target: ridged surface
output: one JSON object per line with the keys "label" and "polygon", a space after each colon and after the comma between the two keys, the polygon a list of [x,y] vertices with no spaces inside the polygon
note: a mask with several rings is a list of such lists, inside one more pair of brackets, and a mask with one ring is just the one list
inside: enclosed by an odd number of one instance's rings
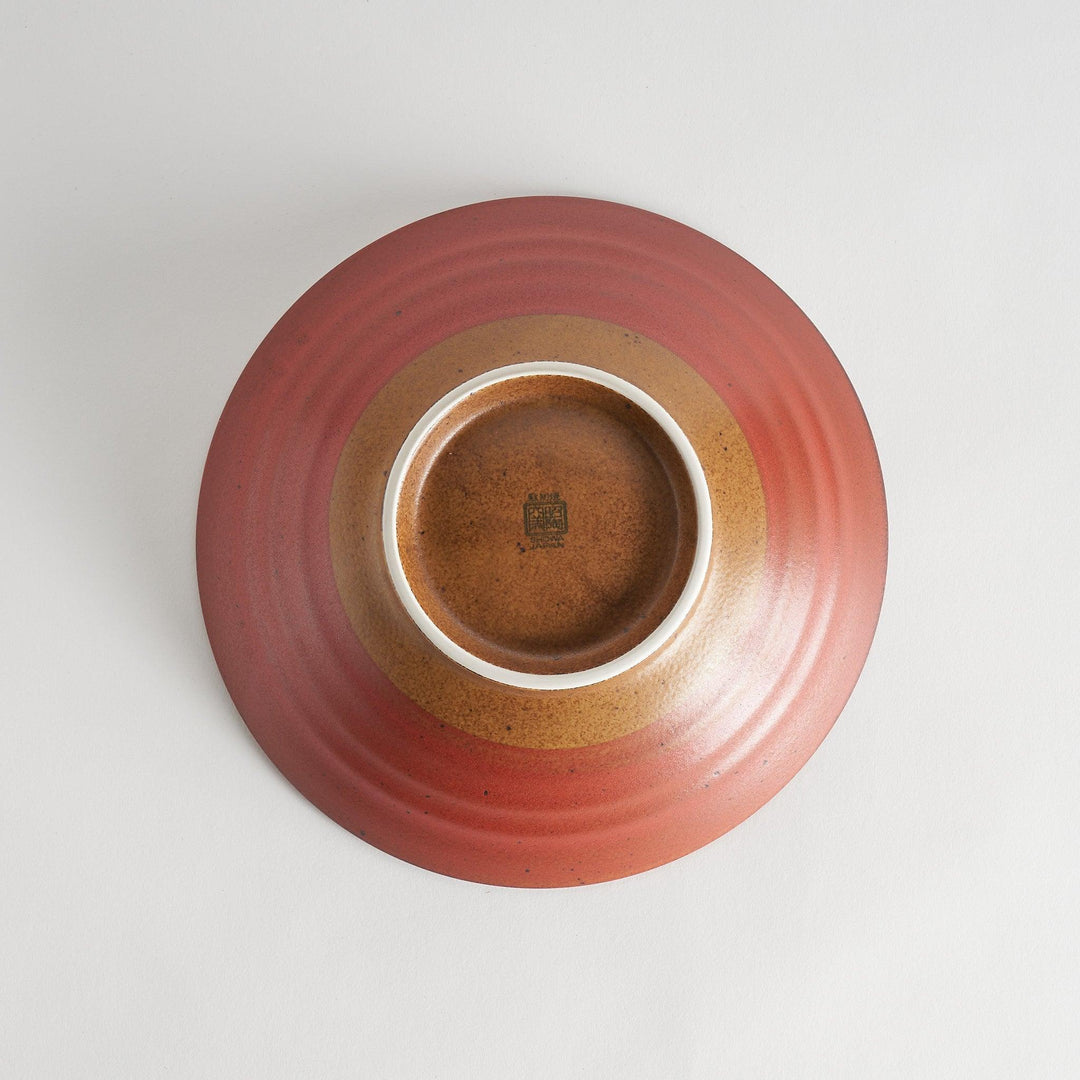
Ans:
{"label": "ridged surface", "polygon": [[[647,869],[700,847],[747,817],[790,779],[832,726],[859,675],[876,623],[885,575],[886,527],[882,482],[870,432],[844,371],[809,321],[775,285],[727,248],[677,223],[633,208],[588,200],[537,198],[478,204],[426,219],[373,243],[330,273],[290,309],[257,350],[228,401],[210,450],[200,500],[197,545],[200,588],[210,641],[236,707],[270,757],[301,792],[341,824],[392,854],[443,873],[502,885],[565,885],[613,878]],[[696,369],[731,409],[753,452],[765,499],[767,534],[764,574],[748,629],[723,658],[678,652],[681,669],[711,673],[696,695],[641,730],[599,745],[552,751],[504,745],[463,732],[425,712],[389,681],[354,635],[335,585],[328,533],[328,510],[336,465],[357,417],[390,377],[429,347],[472,326],[520,315],[556,313],[607,320],[657,341]]]}

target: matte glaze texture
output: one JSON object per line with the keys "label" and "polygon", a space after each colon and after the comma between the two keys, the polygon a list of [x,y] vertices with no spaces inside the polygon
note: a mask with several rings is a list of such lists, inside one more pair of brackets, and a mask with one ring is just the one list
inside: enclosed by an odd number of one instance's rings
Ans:
{"label": "matte glaze texture", "polygon": [[[864,663],[880,607],[886,563],[885,502],[876,452],[859,404],[839,364],[809,321],[771,281],[722,245],[675,222],[633,208],[588,200],[530,197],[465,207],[413,224],[363,249],[312,288],[274,327],[241,376],[218,425],[204,474],[197,533],[199,580],[208,633],[225,682],[241,714],[272,760],[306,796],[341,824],[387,852],[442,873],[505,885],[569,885],[619,877],[657,866],[713,840],[768,800],[808,758],[839,715]],[[453,664],[412,625],[391,587],[380,549],[379,512],[386,474],[405,435],[433,402],[467,377],[521,359],[568,359],[612,371],[653,395],[691,438],[709,481],[715,534],[708,579],[687,622],[657,654],[617,679],[572,691],[531,691],[496,685]]]}
{"label": "matte glaze texture", "polygon": [[565,376],[534,375],[495,384],[471,395],[439,423],[415,456],[402,490],[398,522],[398,545],[409,582],[425,610],[446,634],[474,654],[497,665],[537,673],[576,671],[606,663],[640,643],[660,625],[687,584],[697,535],[696,512],[689,477],[671,441],[648,414],[612,390],[584,380]]}
{"label": "matte glaze texture", "polygon": [[[483,324],[445,339],[407,365],[385,385],[361,414],[338,461],[330,506],[331,555],[340,596],[357,637],[392,681],[432,716],[488,740],[522,747],[566,749],[611,741],[654,722],[657,717],[707,693],[723,656],[738,647],[750,623],[765,563],[765,508],[760,479],[747,443],[720,397],[691,367],[658,344],[613,324],[572,316],[520,316]],[[665,410],[691,442],[710,489],[720,497],[710,499],[712,546],[706,576],[691,617],[679,628],[678,640],[620,676],[570,692],[525,694],[467,671],[446,659],[402,612],[378,541],[386,480],[399,449],[421,414],[464,378],[518,360],[533,361],[541,357],[594,366],[634,384]],[[579,507],[576,488],[562,492]]]}

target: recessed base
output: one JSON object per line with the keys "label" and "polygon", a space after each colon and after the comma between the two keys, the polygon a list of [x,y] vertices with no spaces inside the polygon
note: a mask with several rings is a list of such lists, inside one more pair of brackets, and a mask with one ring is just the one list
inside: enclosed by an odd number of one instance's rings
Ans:
{"label": "recessed base", "polygon": [[420,423],[391,484],[395,510],[393,540],[408,593],[439,634],[482,664],[525,675],[567,675],[599,669],[633,652],[654,636],[686,592],[698,551],[700,510],[687,459],[654,411],[663,411],[638,391],[629,396],[620,389],[571,372],[590,370],[572,365],[521,365],[517,373],[463,392]]}

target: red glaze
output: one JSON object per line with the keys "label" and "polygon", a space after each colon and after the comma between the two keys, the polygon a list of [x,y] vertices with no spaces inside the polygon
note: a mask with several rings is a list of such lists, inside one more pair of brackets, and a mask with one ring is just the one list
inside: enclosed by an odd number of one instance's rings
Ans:
{"label": "red glaze", "polygon": [[[787,783],[825,737],[855,685],[877,624],[886,566],[886,506],[875,446],[858,401],[837,359],[802,312],[764,275],[718,242],[668,219],[618,204],[567,198],[525,198],[467,206],[412,224],[372,244],[329,273],[287,312],[252,357],[226,405],[208,456],[199,506],[197,549],[200,590],[210,642],[235,705],[268,755],[298,789],[336,821],[386,852],[441,873],[495,884],[557,886],[611,879],[648,869],[694,850],[745,819]],[[519,314],[585,315],[631,328],[681,356],[719,392],[746,435],[760,474],[768,519],[765,576],[751,630],[718,674],[712,693],[623,738],[570,750],[533,749],[492,743],[440,722],[395,687],[360,645],[344,613],[331,566],[327,513],[334,472],[345,441],[364,407],[391,376],[427,348],[468,327]]]}

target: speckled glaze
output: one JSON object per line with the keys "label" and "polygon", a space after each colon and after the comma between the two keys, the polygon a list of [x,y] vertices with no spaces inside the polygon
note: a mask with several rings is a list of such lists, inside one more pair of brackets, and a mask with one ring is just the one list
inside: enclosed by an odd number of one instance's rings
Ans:
{"label": "speckled glaze", "polygon": [[470,653],[496,665],[531,674],[576,672],[606,664],[641,643],[661,624],[686,586],[697,539],[696,512],[690,479],[672,443],[649,415],[613,390],[578,377],[534,374],[505,380],[472,393],[437,424],[412,458],[399,501],[396,543],[412,593],[440,629]]}
{"label": "speckled glaze", "polygon": [[[610,879],[648,869],[702,846],[745,818],[783,786],[812,753],[839,714],[866,657],[880,606],[886,562],[885,499],[871,434],[843,370],[807,319],[767,278],[722,245],[675,222],[633,208],[588,200],[531,197],[465,207],[415,223],[368,246],[321,280],[279,322],[250,361],[227,404],[210,450],[200,499],[197,544],[200,590],[211,644],[236,707],[272,760],[308,798],[341,824],[387,852],[444,874],[504,885],[559,886]],[[407,433],[434,402],[472,376],[525,359],[567,361],[602,369],[649,393],[686,432],[709,483],[713,540],[705,582],[687,618],[655,654],[615,678],[569,690],[533,690],[496,683],[453,663],[411,621],[389,579],[379,528],[386,478]],[[642,509],[679,497],[679,483],[637,464],[631,428],[625,431],[628,498],[613,493],[596,516],[604,486],[573,479],[559,454],[548,459],[565,510],[595,551],[633,539],[643,546],[641,611],[668,604],[684,541],[666,542]],[[492,559],[516,542],[537,558],[567,552],[531,549],[526,532],[510,537],[537,479],[521,449],[513,485],[495,474],[483,497],[493,507]],[[406,528],[417,534],[451,515],[463,477],[449,468],[425,505],[423,469],[410,487]],[[446,583],[454,577],[445,544],[406,544],[418,579]],[[559,584],[550,564],[534,563],[514,602],[543,602]],[[472,645],[522,634],[525,624],[488,606]],[[453,527],[444,538],[464,544],[463,573],[480,573],[484,545]],[[469,452],[487,463],[497,456],[498,423]],[[603,657],[620,648],[602,631],[589,639]],[[599,426],[575,436],[597,456]],[[534,640],[524,664],[546,662]],[[453,603],[468,609],[467,589]]]}
{"label": "speckled glaze", "polygon": [[[338,460],[330,507],[331,554],[339,593],[354,632],[383,672],[414,701],[440,720],[491,741],[536,748],[565,749],[607,742],[653,723],[659,715],[708,692],[719,657],[735,648],[748,630],[763,572],[765,552],[765,505],[760,479],[746,440],[719,395],[686,363],[656,343],[617,325],[578,316],[528,315],[492,321],[455,334],[426,351],[390,379],[361,414]],[[571,692],[528,694],[470,674],[446,660],[401,612],[377,538],[387,474],[405,436],[426,409],[462,380],[505,363],[541,357],[594,365],[637,385],[661,404],[692,442],[712,493],[712,554],[709,571],[691,618],[679,629],[678,640],[618,678]],[[562,486],[575,515],[584,508],[578,488]],[[605,520],[610,545],[623,540],[616,523]],[[517,522],[517,505],[507,508]]]}

